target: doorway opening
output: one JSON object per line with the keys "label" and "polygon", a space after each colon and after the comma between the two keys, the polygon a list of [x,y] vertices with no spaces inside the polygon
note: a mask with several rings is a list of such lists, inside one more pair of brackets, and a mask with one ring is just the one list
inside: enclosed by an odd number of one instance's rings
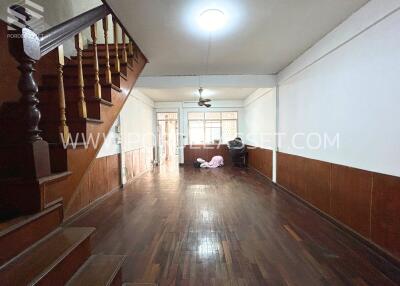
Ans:
{"label": "doorway opening", "polygon": [[179,144],[179,139],[178,112],[164,112],[162,113],[157,113],[157,120],[158,154],[158,160],[160,164],[177,165],[179,164],[179,152],[178,148]]}

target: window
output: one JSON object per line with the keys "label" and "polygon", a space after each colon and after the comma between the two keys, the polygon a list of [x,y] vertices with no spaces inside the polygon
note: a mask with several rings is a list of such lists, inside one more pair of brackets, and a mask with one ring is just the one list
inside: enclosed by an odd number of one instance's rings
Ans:
{"label": "window", "polygon": [[189,137],[189,144],[213,144],[226,143],[231,140],[237,137],[237,122],[238,116],[237,112],[189,112],[188,115]]}

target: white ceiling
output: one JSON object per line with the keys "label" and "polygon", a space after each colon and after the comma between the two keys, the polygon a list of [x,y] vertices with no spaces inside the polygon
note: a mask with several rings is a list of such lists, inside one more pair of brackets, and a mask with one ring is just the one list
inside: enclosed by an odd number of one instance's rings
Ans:
{"label": "white ceiling", "polygon": [[[176,101],[180,102],[185,101],[197,101],[199,97],[198,92],[196,88],[187,88],[165,89],[161,89],[139,88],[140,91],[149,97],[156,102],[167,102]],[[210,88],[204,90],[203,97],[205,98],[209,98],[213,100],[242,100],[246,98],[251,94],[257,90],[254,88]]]}
{"label": "white ceiling", "polygon": [[[177,75],[222,74],[226,75],[243,74],[273,74],[280,71],[325,35],[367,2],[369,0],[106,0],[129,31],[150,61],[145,70],[144,75],[158,76],[163,75]],[[208,34],[198,28],[197,19],[199,14],[207,8],[218,8],[224,11],[228,18],[227,28],[212,34],[208,72],[206,68],[206,62],[208,46]]]}

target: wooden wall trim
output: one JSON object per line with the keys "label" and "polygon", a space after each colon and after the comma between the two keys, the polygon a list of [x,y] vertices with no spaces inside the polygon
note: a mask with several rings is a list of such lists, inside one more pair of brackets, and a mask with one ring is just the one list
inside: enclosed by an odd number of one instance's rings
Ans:
{"label": "wooden wall trim", "polygon": [[[136,179],[144,174],[151,169],[150,163],[153,159],[153,151],[152,149],[151,154],[147,153],[145,147],[134,149],[125,152],[125,166],[126,184],[130,183]],[[150,158],[147,157],[150,156]]]}
{"label": "wooden wall trim", "polygon": [[335,222],[350,231],[357,237],[366,242],[380,254],[398,266],[400,265],[400,178],[335,164],[311,159],[285,153],[277,152],[277,185],[286,190]]}
{"label": "wooden wall trim", "polygon": [[227,144],[216,145],[210,144],[203,145],[185,145],[184,150],[184,165],[192,165],[197,158],[201,158],[209,162],[213,156],[221,155],[224,159],[224,165],[231,165],[232,163]]}

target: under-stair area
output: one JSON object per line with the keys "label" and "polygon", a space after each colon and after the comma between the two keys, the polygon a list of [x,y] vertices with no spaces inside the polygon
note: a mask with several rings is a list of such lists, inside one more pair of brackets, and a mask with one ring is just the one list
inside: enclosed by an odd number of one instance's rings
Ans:
{"label": "under-stair area", "polygon": [[[105,139],[147,61],[139,48],[107,7],[102,5],[52,28],[38,36],[28,28],[11,30],[5,23],[0,21],[1,48],[10,52],[1,64],[17,76],[14,82],[1,83],[1,87],[18,82],[18,91],[13,101],[3,102],[0,112],[0,285],[122,285],[120,268],[126,257],[117,255],[91,255],[91,237],[97,231],[93,228],[65,226],[65,221],[77,212],[70,202],[84,175],[90,168]],[[76,55],[69,58],[64,56],[63,43],[71,38],[75,41]],[[81,33],[90,28],[91,44],[85,46]],[[99,139],[97,144],[85,144],[91,137]],[[22,7],[16,7],[19,13],[29,16]],[[100,28],[106,37],[99,39]],[[108,40],[111,33],[113,41]]]}

